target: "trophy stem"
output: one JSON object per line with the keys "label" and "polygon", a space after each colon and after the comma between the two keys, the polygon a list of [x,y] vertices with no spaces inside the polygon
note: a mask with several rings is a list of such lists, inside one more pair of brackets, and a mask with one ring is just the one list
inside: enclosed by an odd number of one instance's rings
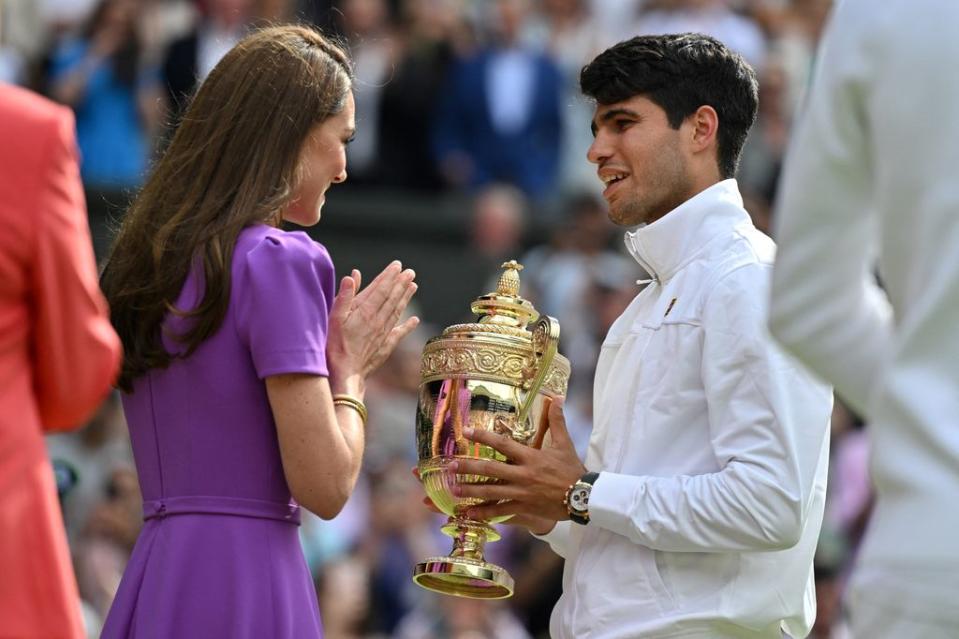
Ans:
{"label": "trophy stem", "polygon": [[488,524],[484,522],[455,517],[451,517],[446,525],[442,528],[442,532],[453,539],[453,549],[449,556],[457,558],[465,558],[481,562],[485,562],[483,551],[486,542],[500,539],[500,534]]}
{"label": "trophy stem", "polygon": [[499,599],[512,596],[513,580],[504,568],[485,561],[483,549],[486,542],[499,540],[501,535],[486,522],[451,516],[441,531],[453,539],[453,550],[447,557],[431,557],[414,568],[414,582],[426,589],[454,596],[482,599]]}

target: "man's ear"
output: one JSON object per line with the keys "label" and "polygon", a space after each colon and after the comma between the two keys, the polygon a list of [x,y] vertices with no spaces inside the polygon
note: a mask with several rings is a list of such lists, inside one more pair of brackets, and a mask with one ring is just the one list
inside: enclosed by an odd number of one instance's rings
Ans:
{"label": "man's ear", "polygon": [[697,154],[718,147],[718,136],[719,120],[718,115],[714,108],[708,105],[703,105],[687,118],[688,127],[688,140],[692,153]]}

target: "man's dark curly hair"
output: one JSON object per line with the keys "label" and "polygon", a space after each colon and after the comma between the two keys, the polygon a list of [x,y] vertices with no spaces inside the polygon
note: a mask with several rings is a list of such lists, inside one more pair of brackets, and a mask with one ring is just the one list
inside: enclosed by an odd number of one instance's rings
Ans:
{"label": "man's dark curly hair", "polygon": [[743,58],[712,37],[700,34],[687,33],[636,37],[613,46],[602,53],[582,69],[580,79],[582,92],[602,105],[617,103],[641,94],[665,110],[670,126],[675,129],[701,106],[709,105],[717,112],[719,121],[718,138],[718,163],[721,176],[725,179],[734,177],[739,161],[739,157],[748,132],[755,119],[758,105],[758,84],[754,70]]}

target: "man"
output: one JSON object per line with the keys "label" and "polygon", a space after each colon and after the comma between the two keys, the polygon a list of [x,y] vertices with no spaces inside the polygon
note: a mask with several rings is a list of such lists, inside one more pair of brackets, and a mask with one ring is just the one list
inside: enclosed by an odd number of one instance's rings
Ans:
{"label": "man", "polygon": [[251,10],[252,0],[210,0],[202,4],[203,16],[194,29],[170,44],[164,55],[162,66],[162,77],[166,90],[167,104],[171,111],[171,121],[178,122],[199,83],[203,81],[217,63],[243,36],[246,32]]}
{"label": "man", "polygon": [[476,431],[466,436],[501,449],[511,464],[460,459],[457,472],[485,474],[503,480],[499,485],[461,485],[459,494],[504,502],[474,507],[469,514],[478,517],[513,513],[565,558],[564,591],[550,622],[554,639],[602,639],[647,637],[776,638],[807,635],[814,617],[812,561],[824,507],[831,391],[813,380],[776,348],[765,331],[766,301],[775,245],[752,225],[733,178],[742,146],[757,109],[756,75],[740,56],[708,36],[686,34],[634,38],[608,49],[582,70],[582,91],[597,101],[589,160],[597,166],[612,221],[625,227],[643,226],[626,234],[628,250],[653,278],[611,328],[602,348],[596,374],[594,426],[585,465],[574,455],[558,400],[549,411],[552,443],[541,450],[523,447],[495,434]]}
{"label": "man", "polygon": [[[881,4],[849,0],[839,5],[822,46],[817,73],[805,117],[787,161],[777,218],[783,250],[774,275],[771,322],[774,334],[814,370],[835,384],[837,393],[870,423],[873,479],[878,496],[850,588],[852,629],[857,638],[950,638],[959,636],[959,511],[955,506],[959,488],[959,186],[956,181],[959,83],[955,68],[959,45],[952,31],[959,22],[959,4],[945,0],[894,0]],[[876,255],[885,294],[875,285]]]}
{"label": "man", "polygon": [[0,576],[0,635],[14,637],[85,638],[80,615],[80,603],[57,498],[53,471],[45,452],[43,432],[78,427],[90,416],[108,392],[120,364],[120,344],[108,321],[106,304],[99,290],[78,167],[73,118],[70,111],[11,85],[0,85],[0,248]]}
{"label": "man", "polygon": [[550,57],[523,42],[522,26],[531,8],[530,0],[498,0],[477,5],[489,11],[494,38],[488,46],[479,48],[453,64],[447,75],[446,86],[437,105],[433,131],[433,152],[441,171],[451,185],[477,189],[493,182],[508,182],[519,188],[530,198],[539,201],[553,193],[558,175],[562,133],[562,98],[563,80],[560,69]]}

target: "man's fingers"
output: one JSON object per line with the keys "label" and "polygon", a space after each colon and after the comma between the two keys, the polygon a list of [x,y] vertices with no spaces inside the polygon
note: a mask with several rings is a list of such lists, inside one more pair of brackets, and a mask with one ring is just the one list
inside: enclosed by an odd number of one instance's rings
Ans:
{"label": "man's fingers", "polygon": [[526,511],[521,504],[513,501],[504,501],[499,503],[474,506],[470,507],[465,511],[465,515],[470,519],[477,520],[487,520],[498,517],[522,514]]}
{"label": "man's fingers", "polygon": [[490,431],[482,430],[478,430],[471,428],[463,428],[463,435],[468,439],[472,441],[488,445],[507,457],[511,461],[520,461],[526,459],[529,453],[529,448],[509,438]]}
{"label": "man's fingers", "polygon": [[430,510],[436,513],[443,514],[441,510],[437,508],[433,501],[428,497],[424,497],[422,501],[425,506]]}
{"label": "man's fingers", "polygon": [[524,488],[510,484],[500,484],[494,483],[476,484],[458,483],[452,487],[452,493],[458,497],[469,498],[478,498],[488,501],[513,500],[519,499],[524,496]]}
{"label": "man's fingers", "polygon": [[557,397],[551,401],[548,413],[548,426],[553,445],[558,445],[564,447],[574,448],[572,440],[568,432],[563,408],[565,403],[565,398],[561,397]]}
{"label": "man's fingers", "polygon": [[459,475],[474,475],[483,476],[510,482],[519,482],[523,481],[522,472],[518,467],[497,461],[463,458],[459,458],[449,464],[448,468],[449,472]]}

